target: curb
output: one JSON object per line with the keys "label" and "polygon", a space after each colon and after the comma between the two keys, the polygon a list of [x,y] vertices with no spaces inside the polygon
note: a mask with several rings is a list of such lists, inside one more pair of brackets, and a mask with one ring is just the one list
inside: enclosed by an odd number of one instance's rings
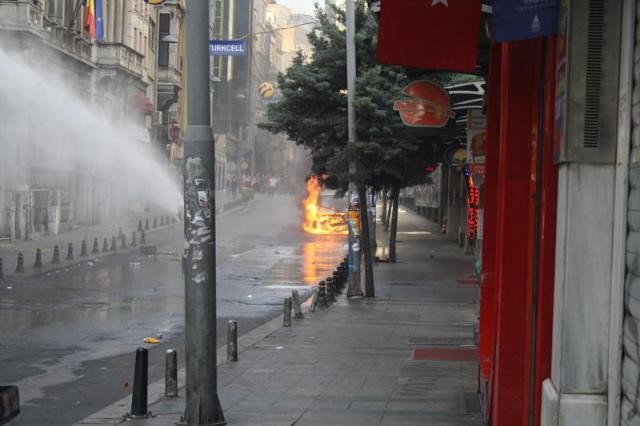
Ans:
{"label": "curb", "polygon": [[[119,400],[100,411],[93,414],[85,418],[74,424],[74,426],[89,425],[103,425],[120,424],[126,420],[126,413],[130,412],[132,396],[130,395]],[[263,340],[275,332],[282,329],[282,318],[279,314],[278,316],[245,334],[238,338],[238,352],[240,353],[245,351],[257,343]],[[148,389],[148,406],[150,407],[165,397],[164,394],[164,378],[149,384]],[[227,353],[227,345],[225,344],[217,349],[216,357],[218,366],[222,364],[227,363],[226,359]],[[178,370],[178,388],[183,389],[185,385],[185,368],[183,367]]]}

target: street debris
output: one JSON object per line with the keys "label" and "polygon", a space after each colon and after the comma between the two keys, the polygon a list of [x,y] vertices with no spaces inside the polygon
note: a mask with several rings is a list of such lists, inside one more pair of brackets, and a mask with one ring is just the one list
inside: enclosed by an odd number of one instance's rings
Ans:
{"label": "street debris", "polygon": [[151,337],[147,337],[142,341],[145,343],[152,344],[156,344],[160,343],[160,340],[156,338]]}

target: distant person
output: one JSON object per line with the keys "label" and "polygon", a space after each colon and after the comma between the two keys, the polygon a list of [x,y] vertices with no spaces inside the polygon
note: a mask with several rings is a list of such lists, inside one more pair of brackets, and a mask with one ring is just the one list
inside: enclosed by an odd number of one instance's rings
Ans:
{"label": "distant person", "polygon": [[271,176],[269,179],[268,186],[268,193],[269,197],[273,197],[276,190],[277,184],[277,180],[275,176]]}
{"label": "distant person", "polygon": [[230,184],[231,188],[232,198],[234,200],[236,200],[237,196],[238,184],[237,177],[234,175],[232,175]]}

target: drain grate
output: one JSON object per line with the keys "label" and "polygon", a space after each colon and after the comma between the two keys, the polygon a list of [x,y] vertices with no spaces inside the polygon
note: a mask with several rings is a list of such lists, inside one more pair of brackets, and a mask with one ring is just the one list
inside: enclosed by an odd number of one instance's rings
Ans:
{"label": "drain grate", "polygon": [[477,359],[477,348],[463,348],[459,347],[457,348],[417,348],[413,350],[411,359],[418,361],[473,361]]}

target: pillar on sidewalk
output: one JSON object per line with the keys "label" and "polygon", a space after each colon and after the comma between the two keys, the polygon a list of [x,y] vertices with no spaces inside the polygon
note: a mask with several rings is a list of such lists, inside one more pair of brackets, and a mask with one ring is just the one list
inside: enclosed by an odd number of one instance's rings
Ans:
{"label": "pillar on sidewalk", "polygon": [[[598,60],[599,68],[585,70],[584,81],[578,81],[574,90],[598,88],[597,103],[586,101],[575,110],[570,104],[565,118],[568,130],[559,142],[561,153],[559,157],[556,256],[556,284],[553,317],[553,349],[550,376],[543,384],[541,426],[565,426],[637,425],[638,398],[637,369],[621,365],[623,353],[636,355],[637,344],[623,329],[623,315],[634,310],[632,303],[624,305],[625,292],[633,293],[630,286],[625,284],[625,249],[627,267],[631,269],[638,263],[629,249],[634,246],[631,234],[627,235],[628,225],[633,229],[633,205],[627,205],[629,193],[628,168],[635,158],[630,152],[630,139],[637,147],[638,100],[637,85],[632,80],[637,77],[637,41],[640,37],[635,28],[637,0],[622,0],[618,2],[603,2],[598,15],[604,24]],[[570,8],[566,40],[569,47],[566,66],[568,76],[582,73],[586,60],[572,53],[585,48],[583,8],[577,4]],[[587,123],[596,125],[597,148],[587,155],[576,147],[587,146]],[[631,401],[631,411],[620,418],[620,408]],[[631,325],[631,336],[638,336],[635,325],[625,322],[624,329]],[[632,396],[621,399],[621,388]],[[591,121],[582,121],[588,113]],[[595,81],[597,86],[588,86]]]}
{"label": "pillar on sidewalk", "polygon": [[530,189],[529,185],[531,153],[531,109],[535,96],[532,90],[535,80],[536,63],[531,52],[537,48],[535,40],[501,44],[501,60],[500,115],[498,190],[497,210],[498,218],[496,263],[497,279],[496,293],[495,363],[491,391],[491,425],[524,425],[525,416],[528,417],[529,357],[527,352],[529,336],[527,318],[528,292],[525,285],[528,258],[531,254],[528,232]]}
{"label": "pillar on sidewalk", "polygon": [[491,51],[491,64],[489,80],[487,140],[496,142],[487,144],[484,202],[484,234],[482,250],[482,263],[479,344],[480,388],[485,416],[492,426],[540,424],[540,394],[543,380],[550,370],[554,278],[557,169],[553,161],[553,143],[555,88],[555,47],[553,38],[495,44]]}

